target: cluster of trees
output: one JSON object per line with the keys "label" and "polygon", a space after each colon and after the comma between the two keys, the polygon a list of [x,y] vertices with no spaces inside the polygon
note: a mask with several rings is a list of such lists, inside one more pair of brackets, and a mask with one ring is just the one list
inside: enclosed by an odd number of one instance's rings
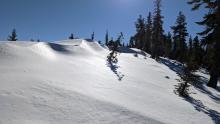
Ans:
{"label": "cluster of trees", "polygon": [[187,47],[186,38],[188,35],[187,31],[187,27],[186,18],[182,12],[179,12],[175,25],[171,27],[173,34],[173,35],[169,32],[165,35],[163,28],[163,18],[164,18],[161,14],[161,0],[155,0],[155,7],[153,15],[150,11],[149,13],[146,20],[140,15],[135,24],[136,26],[136,34],[130,38],[129,46],[131,47],[135,47],[145,51],[151,54],[153,58],[158,59],[160,55],[161,56],[167,57],[178,60],[178,61],[182,62],[186,62],[187,58]]}
{"label": "cluster of trees", "polygon": [[[183,93],[187,86],[188,86],[187,82],[190,82],[192,78],[191,72],[203,67],[209,70],[210,74],[210,79],[207,85],[210,87],[215,88],[217,87],[218,78],[220,74],[220,42],[216,41],[220,38],[220,30],[219,26],[220,22],[220,2],[217,0],[206,1],[204,0],[191,0],[187,3],[193,5],[192,10],[196,10],[203,6],[210,11],[204,16],[204,20],[195,23],[205,26],[207,28],[202,32],[197,34],[203,38],[199,39],[198,35],[193,38],[188,34],[187,29],[187,24],[185,15],[180,11],[177,17],[176,22],[171,28],[172,33],[164,33],[163,26],[163,18],[164,18],[161,14],[161,0],[155,0],[154,4],[155,8],[153,14],[150,11],[146,19],[140,15],[135,24],[136,28],[136,34],[130,38],[129,44],[126,46],[137,48],[142,50],[151,54],[151,57],[157,60],[161,57],[167,57],[171,59],[177,60],[185,64],[184,72],[182,76],[184,83],[178,89]],[[124,46],[124,42],[122,45],[120,37],[124,37],[123,36],[122,32],[116,41],[113,41],[113,37],[109,42],[108,30],[106,33],[105,40],[105,45],[112,47],[113,44],[117,42],[117,46]],[[183,91],[180,90],[181,88]],[[189,39],[186,38],[189,37]]]}
{"label": "cluster of trees", "polygon": [[[69,37],[68,38],[68,39],[73,40],[73,39],[77,39],[77,36],[76,38],[72,32]],[[93,42],[95,38],[95,32],[92,32],[90,40],[91,39]]]}
{"label": "cluster of trees", "polygon": [[119,34],[116,40],[113,40],[113,36],[110,41],[109,39],[109,35],[108,31],[106,31],[105,38],[105,45],[109,47],[112,47],[113,42],[116,42],[118,47],[123,46],[125,46],[124,41],[123,43],[124,35],[121,31]]}
{"label": "cluster of trees", "polygon": [[202,32],[197,34],[202,37],[200,40],[198,36],[192,38],[191,35],[189,39],[186,39],[189,35],[187,31],[187,24],[185,15],[180,11],[177,17],[176,22],[171,28],[172,34],[169,32],[166,34],[163,29],[163,18],[164,18],[161,14],[161,0],[155,0],[154,4],[155,8],[153,14],[150,11],[146,19],[140,15],[135,24],[136,28],[136,34],[130,38],[129,47],[134,47],[142,50],[151,54],[151,57],[157,60],[161,57],[167,57],[172,59],[177,60],[185,64],[189,72],[199,69],[202,66],[208,69],[211,77],[209,81],[208,86],[215,88],[217,87],[217,83],[220,72],[220,42],[216,41],[220,38],[220,30],[219,26],[220,22],[220,10],[219,8],[220,4],[219,0],[207,0],[209,1],[201,0],[190,0],[188,3],[193,5],[192,10],[196,10],[200,8],[205,6],[205,8],[209,9],[209,12],[204,16],[204,20],[200,22],[197,22],[197,24],[205,26],[207,28]]}
{"label": "cluster of trees", "polygon": [[205,26],[205,30],[199,33],[203,38],[203,43],[205,47],[206,45],[206,53],[204,59],[205,57],[205,64],[207,65],[208,69],[210,72],[210,79],[207,85],[211,87],[216,88],[217,86],[218,78],[220,74],[220,61],[219,63],[220,57],[220,41],[219,43],[220,35],[220,25],[219,27],[220,21],[220,1],[218,0],[190,0],[188,3],[193,5],[192,10],[197,10],[202,7],[204,7],[210,11],[208,13],[204,15],[203,19],[201,22],[197,22],[197,24],[204,26]]}
{"label": "cluster of trees", "polygon": [[163,46],[170,46],[165,44],[166,35],[164,35],[163,24],[163,17],[161,14],[161,0],[156,0],[154,4],[155,4],[155,8],[153,16],[151,12],[149,12],[146,22],[145,19],[140,15],[135,24],[136,26],[136,34],[130,38],[129,47],[135,47],[139,49],[143,50],[149,53],[151,53],[152,57],[153,58],[157,59],[160,57],[158,56],[163,56],[165,53],[165,47]]}
{"label": "cluster of trees", "polygon": [[[197,10],[202,7],[203,7],[209,10],[204,16],[202,22],[195,22],[199,25],[205,26],[205,30],[197,34],[202,37],[201,39],[197,36],[193,38],[190,36],[188,40],[187,38],[189,35],[187,31],[187,24],[185,15],[180,11],[177,17],[175,24],[171,28],[171,32],[165,33],[163,27],[163,18],[164,18],[161,14],[161,0],[155,0],[154,3],[155,8],[152,14],[150,11],[146,19],[140,15],[135,24],[136,28],[136,32],[134,36],[131,37],[129,42],[128,47],[134,47],[142,50],[151,54],[151,57],[157,60],[161,57],[167,57],[181,62],[186,64],[187,73],[198,69],[202,66],[208,69],[210,73],[210,79],[207,85],[211,87],[216,88],[217,86],[218,78],[220,74],[220,42],[218,41],[220,38],[220,26],[219,28],[220,20],[220,0],[189,0],[188,3],[192,5],[192,10]],[[122,31],[115,41],[112,37],[109,41],[109,34],[106,30],[105,40],[105,44],[111,48],[113,54],[109,55],[109,60],[115,60],[114,57],[115,52],[117,52],[119,46],[126,46],[121,42],[124,38]],[[7,39],[10,41],[17,41],[17,34],[14,28],[12,32]],[[95,34],[94,31],[91,35],[91,40],[95,40]],[[68,39],[74,39],[76,38],[72,33]]]}

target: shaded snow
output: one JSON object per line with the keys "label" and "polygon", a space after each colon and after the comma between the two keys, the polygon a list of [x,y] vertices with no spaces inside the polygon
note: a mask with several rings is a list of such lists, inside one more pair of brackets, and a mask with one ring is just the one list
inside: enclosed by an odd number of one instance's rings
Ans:
{"label": "shaded snow", "polygon": [[[190,88],[193,93],[190,99],[186,100],[178,96],[173,93],[174,86],[178,83],[179,76],[177,74],[179,67],[179,63],[166,59],[162,59],[165,61],[157,62],[149,57],[150,55],[139,50],[123,48],[119,56],[119,63],[115,65],[111,65],[106,61],[106,57],[109,52],[107,49],[101,46],[96,42],[91,42],[80,39],[75,40],[69,40],[50,43],[36,42],[0,42],[0,124],[24,124],[28,123],[39,124],[59,124],[63,123],[68,124],[79,123],[88,124],[100,123],[107,124],[111,123],[120,124],[147,124],[145,123],[156,124],[164,123],[171,124],[194,124],[216,124],[220,123],[220,92],[202,85]],[[201,82],[205,82],[209,77],[204,73],[201,78]]]}

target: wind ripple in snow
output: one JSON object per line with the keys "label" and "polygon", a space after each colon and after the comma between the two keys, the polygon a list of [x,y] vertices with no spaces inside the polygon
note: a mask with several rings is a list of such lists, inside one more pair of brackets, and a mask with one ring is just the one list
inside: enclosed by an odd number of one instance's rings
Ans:
{"label": "wind ripple in snow", "polygon": [[[6,113],[0,113],[0,120],[5,124],[12,124],[15,122],[18,124],[26,123],[31,121],[48,124],[64,124],[62,123],[69,124],[88,124],[86,123],[94,124],[98,123],[105,124],[144,124],[148,123],[153,124],[162,124],[162,123],[134,112],[122,107],[109,103],[97,100],[90,97],[85,96],[75,92],[71,91],[64,90],[59,88],[44,84],[33,87],[28,90],[23,94],[21,94],[22,97],[17,96],[12,94],[7,94],[10,96],[0,95],[0,110],[5,110],[1,107],[7,106],[10,102],[10,110],[7,110],[7,114],[11,114],[13,118],[10,116],[5,116]],[[23,111],[24,106],[30,109]],[[19,110],[17,106],[23,106]],[[11,105],[15,102],[16,104]]]}

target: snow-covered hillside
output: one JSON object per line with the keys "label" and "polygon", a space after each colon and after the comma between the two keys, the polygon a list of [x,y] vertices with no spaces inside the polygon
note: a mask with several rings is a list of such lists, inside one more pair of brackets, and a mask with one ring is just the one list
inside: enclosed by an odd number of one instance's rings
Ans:
{"label": "snow-covered hillside", "polygon": [[[220,92],[212,89],[200,84],[196,87],[191,87],[191,98],[187,100],[175,95],[173,91],[178,82],[179,77],[175,71],[179,71],[179,65],[165,58],[159,63],[152,59],[146,54],[136,49],[121,49],[122,53],[118,56],[119,62],[115,65],[109,65],[105,59],[109,51],[101,46],[97,43],[79,39],[70,41],[61,41],[53,43],[37,42],[0,42],[0,124],[164,124],[220,124]],[[201,80],[206,81],[208,76],[200,71]],[[133,56],[137,53],[137,57]]]}

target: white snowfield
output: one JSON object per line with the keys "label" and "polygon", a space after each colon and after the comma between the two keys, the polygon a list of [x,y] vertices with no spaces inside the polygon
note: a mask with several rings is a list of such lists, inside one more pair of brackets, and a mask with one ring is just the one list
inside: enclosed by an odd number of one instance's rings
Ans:
{"label": "white snowfield", "polygon": [[[106,60],[109,50],[101,46],[96,42],[91,42],[80,39],[71,41],[69,40],[51,43],[41,42],[0,42],[0,124],[220,124],[220,92],[200,84],[196,87],[191,87],[190,91],[192,92],[191,97],[187,100],[180,97],[173,92],[175,86],[179,83],[176,79],[180,79],[175,71],[179,71],[178,63],[164,58],[160,63],[150,58],[148,54],[142,52],[136,49],[121,49],[122,53],[118,56],[119,62],[115,65],[109,64]],[[207,81],[208,76],[202,72],[198,72],[203,82]],[[137,52],[137,57],[134,56]]]}

